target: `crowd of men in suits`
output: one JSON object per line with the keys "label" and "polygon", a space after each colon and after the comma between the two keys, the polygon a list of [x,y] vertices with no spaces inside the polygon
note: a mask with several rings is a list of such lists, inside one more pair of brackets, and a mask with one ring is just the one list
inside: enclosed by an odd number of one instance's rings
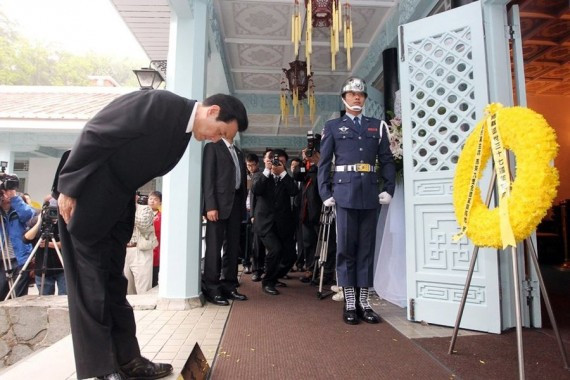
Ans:
{"label": "crowd of men in suits", "polygon": [[[267,149],[261,160],[254,153],[245,157],[242,151],[233,145],[234,135],[206,145],[204,152],[203,171],[204,216],[207,220],[206,243],[202,289],[207,300],[218,305],[229,305],[229,299],[245,301],[247,296],[238,292],[238,256],[242,260],[245,274],[252,274],[251,281],[260,282],[264,293],[274,296],[281,294],[278,288],[288,286],[282,280],[292,271],[306,272],[300,278],[302,282],[310,283],[316,280],[315,266],[322,215],[326,208],[334,210],[335,218],[330,229],[327,259],[324,266],[322,282],[332,285],[338,278],[338,285],[344,288],[345,304],[342,317],[346,324],[357,324],[361,320],[370,323],[380,323],[380,316],[370,307],[369,290],[372,286],[375,235],[379,206],[390,202],[394,189],[395,170],[388,140],[388,131],[383,129],[380,120],[364,116],[362,112],[367,96],[366,84],[361,78],[351,77],[345,83],[340,92],[346,109],[340,118],[327,121],[323,130],[322,144],[316,144],[313,135],[299,158],[292,158],[282,149]],[[382,180],[382,190],[379,181],[378,164]],[[250,180],[246,181],[246,167]]]}

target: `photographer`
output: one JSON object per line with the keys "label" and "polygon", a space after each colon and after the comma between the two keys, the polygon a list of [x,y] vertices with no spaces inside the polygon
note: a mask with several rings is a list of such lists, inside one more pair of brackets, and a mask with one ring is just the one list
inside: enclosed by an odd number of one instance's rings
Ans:
{"label": "photographer", "polygon": [[[57,201],[53,198],[43,204],[42,210],[35,225],[24,234],[24,243],[30,243],[35,247],[38,241],[42,238],[44,239],[40,244],[35,255],[35,281],[40,295],[54,295],[57,283],[58,295],[66,295],[67,293],[65,277],[62,263],[58,255],[53,242],[52,237],[56,240],[57,247],[61,250],[61,243],[59,237],[59,232],[57,222],[58,218]],[[42,275],[44,275],[43,287],[42,291]],[[46,254],[46,243],[48,248]]]}
{"label": "photographer", "polygon": [[285,286],[278,279],[286,275],[296,259],[294,236],[295,228],[294,217],[291,206],[291,197],[296,195],[299,191],[291,177],[286,173],[285,166],[288,158],[285,151],[278,149],[266,152],[264,159],[265,168],[262,173],[258,173],[254,176],[252,190],[256,200],[254,212],[254,231],[260,238],[267,250],[265,261],[265,276],[262,280],[262,288],[265,293],[272,295],[279,295],[276,286]]}
{"label": "photographer", "polygon": [[[32,245],[24,243],[22,237],[26,228],[26,224],[34,215],[34,209],[25,203],[21,197],[17,196],[16,190],[18,186],[18,181],[17,176],[0,173],[0,180],[1,212],[1,218],[0,238],[2,258],[0,281],[0,300],[4,300],[8,293],[12,284],[10,278],[15,280],[29,256],[32,249]],[[18,297],[28,294],[28,280],[27,276],[22,276],[15,291],[15,296]]]}
{"label": "photographer", "polygon": [[[318,134],[313,135],[309,131],[307,148],[302,151],[303,161],[303,165],[294,174],[294,178],[302,183],[300,211],[300,223],[302,227],[302,231],[304,251],[305,256],[304,260],[306,267],[307,273],[299,279],[305,283],[311,282],[313,276],[312,273],[316,258],[321,253],[316,251],[318,241],[319,225],[322,209],[322,201],[319,195],[318,188],[318,164],[320,157],[319,149],[321,136]],[[336,237],[334,220],[333,218],[328,241],[328,249],[327,259],[325,266],[323,282],[325,285],[334,282],[335,273]]]}

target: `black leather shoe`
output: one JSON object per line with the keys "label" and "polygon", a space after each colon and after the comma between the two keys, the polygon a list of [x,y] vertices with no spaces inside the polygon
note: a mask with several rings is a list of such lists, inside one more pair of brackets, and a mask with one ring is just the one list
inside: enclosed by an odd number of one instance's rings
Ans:
{"label": "black leather shoe", "polygon": [[134,359],[124,365],[120,366],[120,373],[128,379],[137,379],[142,380],[153,379],[157,379],[165,377],[172,373],[173,369],[172,365],[163,363],[154,363],[147,359],[141,356]]}
{"label": "black leather shoe", "polygon": [[235,290],[228,292],[228,298],[235,300],[244,301],[248,299],[249,298],[245,295],[240,293],[236,290]]}
{"label": "black leather shoe", "polygon": [[348,310],[345,308],[343,308],[343,319],[346,324],[354,325],[359,324],[359,322],[356,310]]}
{"label": "black leather shoe", "polygon": [[265,285],[264,287],[263,285],[263,291],[268,294],[273,295],[278,295],[279,293],[279,291],[273,286],[269,285]]}
{"label": "black leather shoe", "polygon": [[307,276],[303,276],[299,278],[302,283],[310,283],[312,280],[312,275],[305,275]]}
{"label": "black leather shoe", "polygon": [[247,265],[244,269],[244,274],[251,274],[252,272],[250,267],[248,266]]}
{"label": "black leather shoe", "polygon": [[275,285],[275,287],[287,287],[287,284],[283,282],[279,281],[277,281]]}
{"label": "black leather shoe", "polygon": [[212,296],[206,293],[204,293],[204,295],[207,301],[213,304],[221,306],[228,306],[229,304],[229,302],[227,298],[220,295]]}
{"label": "black leather shoe", "polygon": [[257,272],[253,274],[251,278],[252,281],[257,282],[261,281],[261,275]]}
{"label": "black leather shoe", "polygon": [[108,374],[104,376],[98,376],[97,379],[110,380],[125,380],[125,376],[124,378],[119,372],[115,373]]}
{"label": "black leather shoe", "polygon": [[291,279],[291,277],[287,275],[285,275],[280,278],[284,279]]}
{"label": "black leather shoe", "polygon": [[365,308],[363,309],[359,306],[357,306],[357,314],[359,318],[368,323],[375,324],[379,323],[381,322],[381,318],[373,309],[369,308]]}

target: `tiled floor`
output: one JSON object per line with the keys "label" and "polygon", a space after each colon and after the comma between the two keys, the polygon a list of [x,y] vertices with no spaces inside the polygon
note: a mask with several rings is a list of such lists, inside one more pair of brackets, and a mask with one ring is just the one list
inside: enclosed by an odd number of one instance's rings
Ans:
{"label": "tiled floor", "polygon": [[[143,355],[154,361],[171,363],[174,367],[174,373],[165,379],[176,379],[196,343],[198,343],[208,363],[212,366],[231,307],[218,306],[207,304],[203,307],[180,311],[155,310],[158,295],[156,290],[146,295],[128,297],[134,307],[139,341]],[[42,374],[41,378],[47,380],[76,379],[71,338],[68,336],[50,347],[36,353],[8,368],[0,371],[0,379],[5,380],[17,380],[38,378],[38,373]],[[385,321],[409,338],[452,336],[453,328],[412,323],[406,320],[406,310],[380,299],[376,298],[372,300],[372,307],[381,314]],[[477,334],[476,332],[460,331],[460,335]]]}

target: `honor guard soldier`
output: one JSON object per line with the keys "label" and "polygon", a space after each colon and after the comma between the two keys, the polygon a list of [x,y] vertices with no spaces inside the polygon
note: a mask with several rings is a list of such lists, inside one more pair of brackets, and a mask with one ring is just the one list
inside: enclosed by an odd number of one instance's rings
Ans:
{"label": "honor guard soldier", "polygon": [[[396,171],[389,145],[389,136],[386,130],[381,130],[380,120],[362,115],[362,110],[367,97],[366,83],[361,78],[351,77],[345,81],[341,92],[342,100],[346,109],[346,114],[339,118],[327,121],[323,130],[318,175],[319,192],[325,206],[336,206],[337,240],[337,269],[338,285],[344,287],[345,299],[343,319],[346,324],[359,324],[359,318],[369,323],[380,323],[380,317],[370,306],[368,297],[369,289],[373,285],[374,252],[377,221],[380,205],[389,203],[394,192]],[[377,158],[380,164],[380,174],[376,172],[375,165]],[[379,174],[383,177],[383,189],[379,188]]]}

